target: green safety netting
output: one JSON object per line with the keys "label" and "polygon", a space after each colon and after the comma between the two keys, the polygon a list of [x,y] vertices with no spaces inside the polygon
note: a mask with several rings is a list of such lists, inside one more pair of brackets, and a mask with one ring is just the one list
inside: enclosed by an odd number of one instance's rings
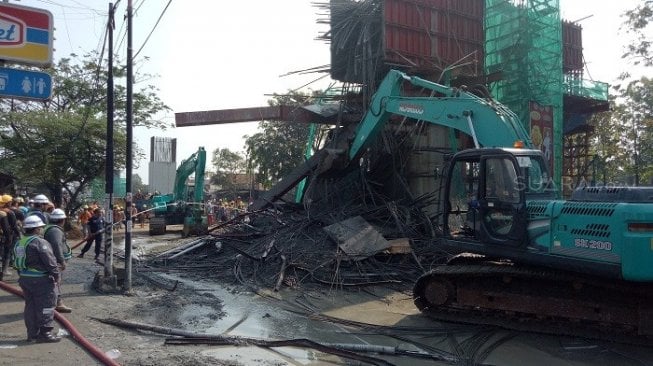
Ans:
{"label": "green safety netting", "polygon": [[529,131],[529,102],[533,101],[553,108],[554,174],[559,180],[562,172],[562,112],[564,87],[562,61],[562,25],[560,15],[559,0],[486,0],[485,23],[486,40],[485,47],[485,73],[501,72],[502,80],[493,83],[491,91],[494,97],[514,111],[520,118]]}

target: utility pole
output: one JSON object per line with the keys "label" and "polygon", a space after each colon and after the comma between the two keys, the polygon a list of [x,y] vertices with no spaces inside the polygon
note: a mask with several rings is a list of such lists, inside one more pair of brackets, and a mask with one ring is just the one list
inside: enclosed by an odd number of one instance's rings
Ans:
{"label": "utility pole", "polygon": [[115,27],[114,20],[114,8],[113,3],[109,3],[109,17],[107,25],[108,39],[108,66],[107,89],[107,138],[106,153],[105,182],[105,209],[107,221],[107,225],[105,237],[105,251],[104,262],[105,268],[104,272],[105,278],[109,280],[114,288],[118,285],[113,273],[113,234],[112,227],[114,219],[113,214],[113,204],[112,197],[114,189],[113,181],[114,173],[114,92],[113,73],[113,31]]}
{"label": "utility pole", "polygon": [[126,184],[125,211],[126,222],[125,239],[125,271],[124,292],[131,292],[132,282],[132,245],[131,240],[132,226],[132,164],[133,154],[132,150],[133,138],[132,116],[133,98],[133,58],[132,54],[133,50],[132,29],[132,0],[128,0],[127,11],[127,51],[126,100]]}

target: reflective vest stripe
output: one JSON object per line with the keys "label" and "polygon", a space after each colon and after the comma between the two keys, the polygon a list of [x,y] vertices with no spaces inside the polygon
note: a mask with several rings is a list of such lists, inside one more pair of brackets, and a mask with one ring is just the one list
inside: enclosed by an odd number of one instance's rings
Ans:
{"label": "reflective vest stripe", "polygon": [[16,244],[14,248],[14,252],[15,258],[14,262],[15,266],[18,271],[20,276],[31,277],[43,277],[47,275],[47,272],[27,267],[26,262],[26,247],[38,236],[34,235],[33,236],[25,237],[21,238]]}

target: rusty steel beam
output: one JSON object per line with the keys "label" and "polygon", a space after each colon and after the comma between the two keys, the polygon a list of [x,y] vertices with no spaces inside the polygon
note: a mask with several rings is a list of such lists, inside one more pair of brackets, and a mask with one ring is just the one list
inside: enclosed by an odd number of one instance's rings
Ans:
{"label": "rusty steel beam", "polygon": [[267,120],[307,123],[331,123],[323,116],[300,107],[282,105],[282,106],[255,107],[249,108],[230,109],[175,113],[175,121],[176,127],[183,127],[207,125],[246,122],[253,122]]}

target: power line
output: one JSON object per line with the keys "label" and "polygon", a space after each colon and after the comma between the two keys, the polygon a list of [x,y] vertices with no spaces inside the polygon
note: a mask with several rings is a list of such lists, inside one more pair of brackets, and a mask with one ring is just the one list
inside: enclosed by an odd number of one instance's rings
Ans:
{"label": "power line", "polygon": [[161,13],[152,29],[141,46],[138,50],[134,55],[134,58],[136,58],[140,52],[144,47],[147,43],[154,31],[157,27],[164,14],[165,14],[170,5],[172,1],[173,0],[169,0],[167,4]]}

